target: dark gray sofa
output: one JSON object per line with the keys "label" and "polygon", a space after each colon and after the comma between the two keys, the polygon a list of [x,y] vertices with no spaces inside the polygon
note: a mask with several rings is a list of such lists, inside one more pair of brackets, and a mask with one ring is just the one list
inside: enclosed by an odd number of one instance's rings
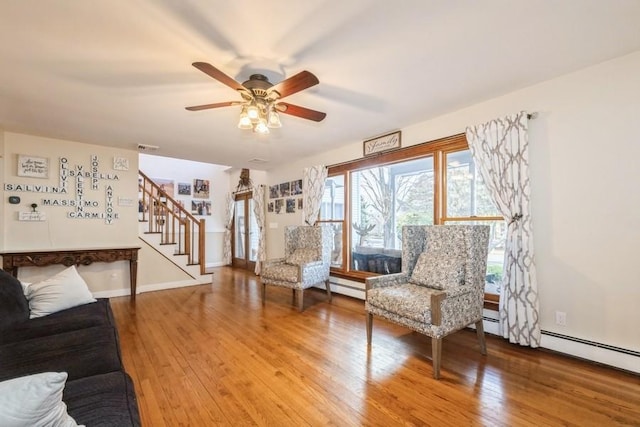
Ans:
{"label": "dark gray sofa", "polygon": [[140,420],[134,387],[131,379],[123,368],[117,330],[108,299],[99,299],[95,302],[64,310],[44,317],[29,319],[29,306],[19,281],[5,271],[0,270],[0,381],[43,372],[67,372],[68,376],[63,395],[68,412],[76,422],[88,426],[140,426]]}

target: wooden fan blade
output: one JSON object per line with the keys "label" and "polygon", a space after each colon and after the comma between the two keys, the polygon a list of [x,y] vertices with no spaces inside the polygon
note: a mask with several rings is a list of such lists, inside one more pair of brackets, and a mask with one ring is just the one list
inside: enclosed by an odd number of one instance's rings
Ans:
{"label": "wooden fan blade", "polygon": [[319,83],[318,78],[313,74],[307,71],[303,71],[269,88],[269,92],[277,91],[280,95],[280,99],[313,86]]}
{"label": "wooden fan blade", "polygon": [[279,112],[318,122],[322,121],[326,117],[326,113],[321,112],[313,110],[303,107],[287,103],[279,102],[276,107]]}
{"label": "wooden fan blade", "polygon": [[241,84],[230,77],[210,64],[203,62],[194,62],[192,65],[201,71],[213,78],[230,87],[235,90],[242,91],[247,90]]}
{"label": "wooden fan blade", "polygon": [[224,102],[209,104],[194,106],[186,107],[185,106],[186,110],[193,111],[197,111],[207,109],[208,109],[231,106],[240,104],[240,102],[231,101],[229,102]]}

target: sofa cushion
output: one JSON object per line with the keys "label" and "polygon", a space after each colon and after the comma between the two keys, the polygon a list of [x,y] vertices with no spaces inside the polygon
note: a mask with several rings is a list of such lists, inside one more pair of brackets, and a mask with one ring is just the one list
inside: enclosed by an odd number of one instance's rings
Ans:
{"label": "sofa cushion", "polygon": [[381,287],[368,290],[366,300],[368,304],[385,310],[395,314],[403,318],[408,318],[421,323],[431,323],[430,295],[433,291],[426,287],[419,285],[408,283],[399,285]]}
{"label": "sofa cushion", "polygon": [[92,375],[116,371],[122,369],[122,365],[116,328],[100,326],[22,341],[0,345],[0,380],[42,372],[67,372],[70,380]]}
{"label": "sofa cushion", "polygon": [[73,418],[68,415],[66,405],[62,400],[67,374],[63,372],[46,372],[12,379],[0,383],[0,425],[5,427],[42,426],[73,427],[78,425]]}
{"label": "sofa cushion", "polygon": [[439,250],[428,250],[420,254],[415,266],[409,282],[415,284],[441,290],[459,286],[464,283],[465,271],[465,259],[461,256],[443,251]]}
{"label": "sofa cushion", "polygon": [[21,322],[14,323],[0,334],[0,344],[21,341],[39,337],[53,335],[76,330],[97,326],[110,326],[115,327],[115,323],[110,305],[108,299],[99,299],[94,303],[86,304],[64,310],[42,317],[32,319],[28,319]]}
{"label": "sofa cushion", "polygon": [[287,257],[286,262],[288,264],[295,265],[299,265],[315,261],[321,260],[320,254],[318,249],[314,248],[296,248],[294,252]]}
{"label": "sofa cushion", "polygon": [[78,422],[90,426],[114,426],[123,427],[140,425],[139,413],[133,384],[130,377],[123,371],[109,373],[91,376],[67,382],[64,392],[63,399],[67,405],[69,414]]}
{"label": "sofa cushion", "polygon": [[15,323],[24,321],[29,319],[29,307],[28,302],[24,294],[21,283],[14,277],[4,270],[0,270],[0,330],[4,330],[9,326]]}
{"label": "sofa cushion", "polygon": [[51,277],[40,282],[29,284],[25,291],[29,304],[31,318],[41,317],[66,309],[96,301],[89,290],[87,284],[78,273],[74,265]]}

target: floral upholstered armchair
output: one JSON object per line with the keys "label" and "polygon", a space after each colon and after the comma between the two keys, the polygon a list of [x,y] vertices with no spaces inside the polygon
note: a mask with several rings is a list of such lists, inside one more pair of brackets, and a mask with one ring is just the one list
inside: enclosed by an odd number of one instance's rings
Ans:
{"label": "floral upholstered armchair", "polygon": [[366,283],[367,343],[371,346],[373,315],[378,316],[428,336],[432,338],[433,377],[438,379],[440,374],[442,338],[475,323],[481,354],[487,354],[482,319],[485,279],[490,227],[482,225],[444,225],[440,226],[404,226],[402,233],[402,273],[367,278]]}
{"label": "floral upholstered armchair", "polygon": [[329,282],[329,275],[332,246],[332,232],[330,228],[325,226],[287,226],[285,230],[285,258],[266,261],[263,265],[261,274],[262,290],[262,299],[264,304],[266,296],[266,285],[272,285],[285,287],[293,289],[299,311],[303,311],[303,290],[324,282],[329,300],[331,300],[331,292]]}

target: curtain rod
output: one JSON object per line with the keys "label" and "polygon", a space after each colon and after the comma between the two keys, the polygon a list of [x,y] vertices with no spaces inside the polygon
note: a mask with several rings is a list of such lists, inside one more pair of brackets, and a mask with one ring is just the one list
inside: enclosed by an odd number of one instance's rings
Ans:
{"label": "curtain rod", "polygon": [[529,120],[536,119],[538,116],[538,112],[532,112],[534,113],[529,113],[528,112],[527,117]]}

